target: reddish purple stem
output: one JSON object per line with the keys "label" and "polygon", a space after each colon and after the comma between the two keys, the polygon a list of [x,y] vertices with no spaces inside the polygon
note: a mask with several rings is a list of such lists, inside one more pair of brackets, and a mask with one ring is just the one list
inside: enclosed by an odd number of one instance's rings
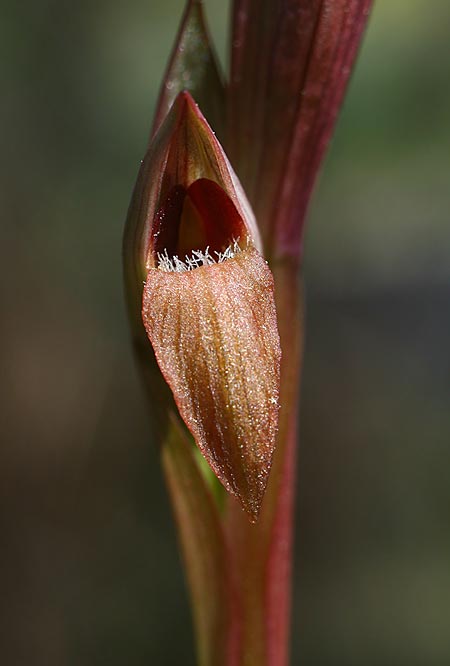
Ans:
{"label": "reddish purple stem", "polygon": [[335,124],[371,5],[371,0],[237,0],[234,5],[231,79],[230,83],[229,134],[231,158],[249,196],[261,228],[269,256],[289,256],[299,259],[302,249],[302,240],[305,217],[316,177]]}

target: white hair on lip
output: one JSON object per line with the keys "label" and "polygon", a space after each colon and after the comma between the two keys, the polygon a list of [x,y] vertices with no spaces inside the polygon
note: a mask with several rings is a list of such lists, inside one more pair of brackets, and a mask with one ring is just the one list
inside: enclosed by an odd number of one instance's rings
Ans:
{"label": "white hair on lip", "polygon": [[215,257],[210,254],[209,250],[209,246],[204,250],[193,250],[191,256],[186,255],[184,261],[180,259],[177,255],[170,257],[166,248],[162,254],[157,252],[158,264],[158,269],[167,272],[183,272],[190,271],[203,266],[209,266],[214,264],[221,263],[232,258],[241,251],[238,240],[233,239],[232,243],[222,252],[214,251]]}

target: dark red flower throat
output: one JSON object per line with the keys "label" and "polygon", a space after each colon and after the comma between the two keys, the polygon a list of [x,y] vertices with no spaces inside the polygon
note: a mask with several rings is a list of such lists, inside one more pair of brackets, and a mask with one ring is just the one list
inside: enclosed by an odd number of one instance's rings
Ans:
{"label": "dark red flower throat", "polygon": [[153,242],[151,262],[158,267],[159,257],[166,253],[170,259],[175,255],[182,261],[197,251],[205,252],[207,248],[210,255],[215,259],[236,241],[241,244],[246,242],[248,235],[244,222],[227,193],[215,182],[206,178],[199,178],[187,187],[176,185],[170,190],[156,214],[153,227]]}

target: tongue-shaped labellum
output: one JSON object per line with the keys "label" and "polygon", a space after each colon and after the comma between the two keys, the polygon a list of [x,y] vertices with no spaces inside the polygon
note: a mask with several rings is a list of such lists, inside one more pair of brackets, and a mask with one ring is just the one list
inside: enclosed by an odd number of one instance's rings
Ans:
{"label": "tongue-shaped labellum", "polygon": [[267,264],[254,246],[247,227],[232,200],[220,185],[206,178],[199,178],[188,185],[175,185],[168,193],[155,215],[147,265],[149,269],[143,295],[143,321],[161,370],[172,391],[181,416],[209,464],[225,487],[238,498],[252,520],[257,519],[266,486],[274,450],[278,419],[280,349],[273,292],[273,279]]}

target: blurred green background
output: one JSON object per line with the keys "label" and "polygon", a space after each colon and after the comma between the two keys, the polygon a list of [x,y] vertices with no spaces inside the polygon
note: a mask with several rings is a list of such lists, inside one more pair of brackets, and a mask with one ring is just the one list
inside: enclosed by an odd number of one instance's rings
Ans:
{"label": "blurred green background", "polygon": [[[159,84],[183,5],[181,0],[40,1],[2,4],[0,22],[2,101],[1,222],[1,431],[0,662],[6,666],[194,666],[188,604],[158,458],[129,348],[121,281],[121,234],[131,192],[146,141]],[[310,213],[306,245],[308,320],[299,461],[292,664],[315,666],[443,666],[450,663],[450,351],[450,6],[447,0],[378,0],[330,153]],[[225,52],[227,6],[219,0],[205,3],[221,57]]]}

